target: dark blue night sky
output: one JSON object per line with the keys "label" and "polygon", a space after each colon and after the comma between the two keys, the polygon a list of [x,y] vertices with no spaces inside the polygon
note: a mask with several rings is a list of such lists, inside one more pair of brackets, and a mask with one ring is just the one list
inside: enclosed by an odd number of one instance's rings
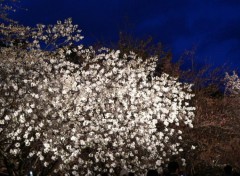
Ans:
{"label": "dark blue night sky", "polygon": [[178,58],[186,51],[196,47],[196,57],[199,62],[208,63],[218,65],[227,64],[231,64],[232,68],[238,68],[240,65],[240,0],[101,0],[22,0],[20,5],[29,11],[19,10],[14,14],[14,18],[18,20],[23,24],[33,26],[38,23],[42,23],[47,24],[54,23],[58,20],[62,20],[71,16],[74,23],[79,25],[85,38],[84,41],[92,45],[95,41],[116,42],[120,31],[128,31],[136,37],[141,38],[152,36],[155,40],[163,43],[165,47],[169,48],[173,53],[174,58]]}

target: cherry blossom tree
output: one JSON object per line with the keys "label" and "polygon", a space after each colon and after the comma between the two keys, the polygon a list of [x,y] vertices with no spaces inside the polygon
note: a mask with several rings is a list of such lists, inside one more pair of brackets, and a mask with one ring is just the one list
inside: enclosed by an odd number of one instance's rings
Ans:
{"label": "cherry blossom tree", "polygon": [[[195,109],[188,104],[193,95],[184,90],[190,91],[190,85],[182,84],[175,79],[163,73],[161,77],[152,77],[155,65],[154,57],[143,63],[140,58],[130,62],[126,58],[118,59],[118,52],[112,51],[106,54],[99,54],[83,63],[83,67],[73,64],[62,59],[48,58],[33,62],[18,63],[6,61],[1,63],[1,116],[0,126],[1,136],[1,153],[7,158],[13,158],[13,162],[18,158],[29,158],[23,163],[34,168],[40,163],[49,169],[56,165],[55,172],[72,170],[72,174],[87,174],[91,175],[95,172],[109,171],[111,174],[117,166],[143,173],[146,168],[158,166],[169,158],[171,154],[177,154],[183,150],[178,141],[182,139],[180,130],[175,128],[183,123],[191,128]],[[133,54],[125,57],[137,57]]]}
{"label": "cherry blossom tree", "polygon": [[[9,46],[0,48],[1,61],[0,66],[0,133],[1,137],[0,156],[10,175],[24,175],[30,172],[45,175],[68,173],[75,175],[90,175],[108,172],[112,175],[117,174],[118,167],[133,171],[141,175],[148,169],[158,167],[165,162],[173,155],[177,155],[183,151],[181,144],[182,136],[181,126],[193,127],[194,112],[195,108],[191,105],[192,93],[190,84],[180,83],[177,78],[172,77],[164,73],[159,76],[154,76],[158,58],[152,57],[144,60],[133,52],[120,54],[120,52],[104,48],[96,51],[91,48],[85,48],[81,45],[73,47],[73,42],[77,42],[83,38],[76,25],[72,25],[71,18],[55,25],[39,25],[35,28],[7,26],[1,25],[4,36],[9,37]],[[81,64],[77,64],[67,61],[67,57],[73,53],[82,58]],[[20,37],[18,45],[13,45],[11,41]],[[17,33],[7,33],[12,30]]]}

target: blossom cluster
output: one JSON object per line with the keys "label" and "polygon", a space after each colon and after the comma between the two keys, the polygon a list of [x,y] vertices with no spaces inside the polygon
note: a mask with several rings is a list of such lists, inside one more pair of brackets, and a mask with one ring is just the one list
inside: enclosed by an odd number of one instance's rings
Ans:
{"label": "blossom cluster", "polygon": [[[70,172],[74,175],[92,175],[96,173],[108,172],[113,173],[117,167],[142,173],[147,169],[157,167],[169,159],[170,155],[176,155],[183,150],[180,145],[182,138],[182,131],[177,128],[181,125],[186,125],[193,128],[192,122],[195,108],[190,105],[190,101],[193,96],[191,92],[191,85],[178,82],[177,79],[163,73],[160,77],[153,76],[157,62],[156,58],[150,58],[144,61],[134,53],[124,54],[121,59],[119,55],[120,51],[112,51],[103,49],[95,53],[88,49],[83,50],[80,46],[80,54],[84,54],[84,61],[81,66],[70,62],[63,58],[36,56],[36,60],[28,60],[29,55],[24,55],[25,62],[17,60],[18,55],[13,55],[9,58],[1,58],[0,69],[0,93],[0,116],[1,150],[5,152],[9,158],[21,156],[26,156],[32,164],[33,169],[40,165],[50,169],[55,164],[54,172]],[[1,48],[1,54],[12,49]]]}
{"label": "blossom cluster", "polygon": [[13,8],[13,4],[17,2],[14,0],[1,0],[0,3],[0,20],[6,21],[9,22],[14,22],[13,20],[8,17],[9,12],[15,12],[16,10],[17,9]]}
{"label": "blossom cluster", "polygon": [[57,24],[53,25],[49,25],[37,24],[36,27],[30,27],[17,24],[13,23],[8,24],[0,23],[0,34],[1,32],[0,38],[1,42],[7,46],[24,49],[31,50],[36,50],[55,51],[61,48],[62,49],[66,50],[71,47],[74,43],[78,42],[84,38],[81,34],[81,30],[78,29],[78,25],[71,24],[73,19],[69,18],[63,21],[57,21]]}
{"label": "blossom cluster", "polygon": [[240,79],[236,73],[237,72],[233,72],[233,73],[234,74],[230,75],[227,73],[226,72],[225,79],[225,92],[228,93],[235,95],[239,94],[240,92]]}

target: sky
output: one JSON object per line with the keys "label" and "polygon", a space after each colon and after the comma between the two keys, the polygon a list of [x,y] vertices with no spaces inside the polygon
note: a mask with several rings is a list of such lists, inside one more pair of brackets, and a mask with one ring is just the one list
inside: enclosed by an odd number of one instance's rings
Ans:
{"label": "sky", "polygon": [[187,51],[194,51],[197,62],[201,64],[212,64],[217,66],[225,64],[229,65],[234,69],[240,68],[240,0],[21,0],[20,6],[28,10],[19,10],[13,14],[13,18],[17,19],[22,24],[32,26],[39,23],[46,24],[54,24],[58,20],[63,20],[67,18],[72,17],[74,24],[78,24],[84,37],[84,42],[91,45],[98,41],[103,41],[106,43],[117,42],[120,32],[125,32],[129,33],[135,37],[140,39],[144,39],[148,36],[152,36],[155,42],[160,42],[168,49],[172,51],[175,60],[181,57]]}

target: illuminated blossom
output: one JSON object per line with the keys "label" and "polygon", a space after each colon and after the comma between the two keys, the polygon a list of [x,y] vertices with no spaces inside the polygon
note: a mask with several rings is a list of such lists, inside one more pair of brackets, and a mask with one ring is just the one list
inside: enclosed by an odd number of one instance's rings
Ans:
{"label": "illuminated blossom", "polygon": [[[97,52],[90,47],[85,50],[81,45],[73,49],[69,47],[60,47],[51,52],[39,50],[42,40],[47,42],[61,35],[69,40],[81,40],[81,35],[70,35],[77,29],[68,21],[59,22],[54,26],[47,27],[39,24],[37,31],[31,35],[34,40],[29,44],[30,50],[18,50],[14,47],[0,48],[1,59],[0,68],[0,103],[0,122],[1,144],[0,148],[13,163],[18,157],[22,158],[27,157],[24,165],[25,169],[24,174],[30,169],[34,169],[38,172],[54,169],[54,173],[71,173],[75,175],[93,175],[97,173],[107,172],[112,173],[119,167],[142,174],[149,168],[155,168],[168,160],[171,155],[177,155],[184,150],[179,143],[182,139],[182,132],[177,128],[181,126],[193,127],[194,112],[195,108],[190,105],[190,101],[193,96],[190,84],[181,83],[175,78],[163,73],[159,76],[153,76],[158,60],[154,57],[144,60],[133,52],[120,56],[120,51],[115,51],[103,48]],[[66,56],[73,53],[82,58],[81,64],[77,64],[67,61]]]}

